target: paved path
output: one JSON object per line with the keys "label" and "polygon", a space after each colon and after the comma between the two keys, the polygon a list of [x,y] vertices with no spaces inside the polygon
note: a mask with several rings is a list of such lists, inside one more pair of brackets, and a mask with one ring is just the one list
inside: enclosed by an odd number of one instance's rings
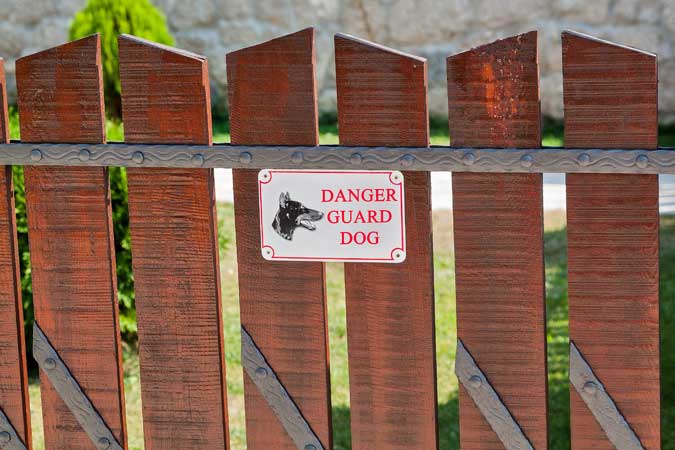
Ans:
{"label": "paved path", "polygon": [[[564,174],[544,174],[544,210],[565,209],[566,204],[565,193]],[[432,177],[432,208],[437,209],[448,209],[452,208],[451,183],[451,174],[447,172],[433,172]],[[661,175],[660,180],[660,213],[675,213],[675,175]],[[233,202],[233,197],[231,169],[215,169],[217,200],[223,202]]]}

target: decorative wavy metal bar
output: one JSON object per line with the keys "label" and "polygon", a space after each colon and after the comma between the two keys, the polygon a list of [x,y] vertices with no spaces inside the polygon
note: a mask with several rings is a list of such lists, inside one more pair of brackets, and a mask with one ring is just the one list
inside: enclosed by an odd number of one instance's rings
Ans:
{"label": "decorative wavy metal bar", "polygon": [[0,145],[0,165],[33,165],[155,167],[314,169],[348,170],[353,169],[399,169],[427,171],[537,173],[551,172],[582,173],[652,173],[675,174],[675,149],[662,148],[657,150],[637,149],[568,149],[560,148],[514,149],[431,147],[361,147],[327,146],[306,147],[298,146],[248,146],[221,144],[212,146],[196,145],[137,145],[117,143],[89,145],[77,144],[34,144],[14,142]]}

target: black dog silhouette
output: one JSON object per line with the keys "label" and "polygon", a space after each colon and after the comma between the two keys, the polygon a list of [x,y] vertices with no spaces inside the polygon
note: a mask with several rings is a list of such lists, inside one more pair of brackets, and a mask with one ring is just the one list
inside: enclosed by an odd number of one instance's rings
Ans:
{"label": "black dog silhouette", "polygon": [[289,241],[293,239],[293,235],[296,228],[302,227],[313,232],[317,227],[312,223],[322,219],[323,213],[306,207],[300,202],[291,200],[289,193],[281,193],[279,200],[279,208],[272,224],[275,231],[281,236]]}

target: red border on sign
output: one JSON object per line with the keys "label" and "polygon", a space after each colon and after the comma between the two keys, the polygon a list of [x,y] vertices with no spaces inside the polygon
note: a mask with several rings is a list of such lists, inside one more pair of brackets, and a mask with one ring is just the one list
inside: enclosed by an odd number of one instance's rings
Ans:
{"label": "red border on sign", "polygon": [[[258,180],[259,186],[259,222],[261,237],[261,249],[270,249],[272,253],[270,260],[322,261],[342,261],[346,262],[355,261],[369,261],[374,262],[395,261],[394,253],[399,250],[405,252],[405,219],[404,215],[405,207],[405,202],[403,188],[403,180],[397,183],[391,179],[391,175],[396,171],[320,171],[298,170],[274,170],[264,169],[271,175],[267,181]],[[307,256],[277,256],[273,247],[264,243],[264,226],[262,210],[262,189],[263,185],[270,183],[274,173],[302,173],[325,174],[341,174],[345,175],[354,174],[379,174],[383,175],[388,174],[390,182],[394,185],[399,186],[399,194],[401,201],[400,215],[401,231],[401,246],[391,250],[389,258],[348,258],[328,257],[322,258]]]}

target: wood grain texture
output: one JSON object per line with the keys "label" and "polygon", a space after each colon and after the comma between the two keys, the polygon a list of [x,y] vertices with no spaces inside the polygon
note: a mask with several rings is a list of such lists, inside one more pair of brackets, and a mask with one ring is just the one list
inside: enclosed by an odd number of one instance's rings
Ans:
{"label": "wood grain texture", "polygon": [[[233,172],[241,321],[256,343],[325,448],[332,448],[329,367],[324,264],[312,262],[290,262],[266,261],[261,255],[260,240],[257,171],[240,169]],[[310,28],[232,53],[227,55],[228,85],[232,139],[232,144],[318,145],[317,103],[315,69],[314,30]],[[296,448],[250,378],[244,376],[245,398],[248,449],[254,450],[270,449],[289,450]]]}
{"label": "wood grain texture", "polygon": [[[12,170],[11,166],[1,166],[0,171],[0,240],[0,355],[0,407],[20,438],[29,450],[31,446],[30,420],[23,310],[22,305],[14,198]],[[9,129],[4,62],[0,58],[0,142],[9,143]]]}
{"label": "wood grain texture", "polygon": [[[567,174],[568,268],[570,337],[583,355],[647,450],[660,448],[659,295],[658,175],[584,174]],[[657,63],[655,55],[569,32],[562,34],[565,120],[565,146],[571,148],[588,147],[657,148]],[[573,449],[612,449],[612,445],[576,391],[571,387],[571,428]]]}
{"label": "wood grain texture", "polygon": [[[229,447],[223,332],[214,182],[212,169],[148,169],[134,168],[128,170],[129,210],[139,336],[145,447],[149,450],[187,449],[214,450]],[[128,36],[120,36],[119,41],[120,67],[125,143],[176,143],[211,144],[210,98],[207,60],[203,57]]]}
{"label": "wood grain texture", "polygon": [[[535,449],[547,448],[547,390],[543,239],[542,174],[497,174],[453,173],[453,192],[458,334]],[[536,31],[494,42],[447,58],[449,126],[453,146],[537,148],[541,145]],[[502,449],[503,445],[475,405],[464,388],[460,388],[460,441],[462,449]]]}
{"label": "wood grain texture", "polygon": [[[404,172],[405,190],[407,259],[402,264],[345,264],[345,277],[350,381],[352,448],[356,450],[378,449],[383,450],[405,449],[432,450],[438,448],[436,399],[436,383],[430,182],[429,172]],[[397,146],[428,146],[429,140],[426,95],[427,83],[426,60],[389,49],[349,36],[340,34],[335,36],[335,55],[340,145]]]}
{"label": "wood grain texture", "polygon": [[[126,448],[126,430],[114,252],[108,173],[106,168],[53,168],[32,166],[25,168],[26,202],[31,258],[34,308],[37,321],[122,446]],[[16,60],[16,69],[21,135],[25,142],[101,143],[105,141],[105,132],[99,36],[88,37]],[[46,449],[90,450],[95,447],[42,373],[41,385]]]}

